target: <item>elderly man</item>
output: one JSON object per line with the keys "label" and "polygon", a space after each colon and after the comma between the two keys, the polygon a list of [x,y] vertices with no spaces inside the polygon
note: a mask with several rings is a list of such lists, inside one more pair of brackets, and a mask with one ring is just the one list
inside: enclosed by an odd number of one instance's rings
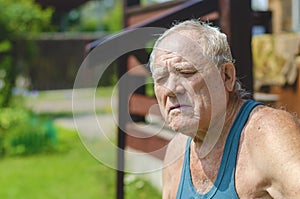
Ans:
{"label": "elderly man", "polygon": [[180,132],[169,144],[165,159],[165,166],[163,170],[163,198],[190,198],[213,198],[223,199],[246,198],[264,198],[291,199],[300,198],[300,124],[294,116],[283,110],[274,109],[246,98],[247,94],[241,88],[239,83],[236,79],[234,66],[229,46],[226,40],[226,36],[217,29],[196,20],[189,20],[178,24],[165,32],[156,42],[150,60],[150,67],[153,76],[156,96],[163,116],[171,129]]}

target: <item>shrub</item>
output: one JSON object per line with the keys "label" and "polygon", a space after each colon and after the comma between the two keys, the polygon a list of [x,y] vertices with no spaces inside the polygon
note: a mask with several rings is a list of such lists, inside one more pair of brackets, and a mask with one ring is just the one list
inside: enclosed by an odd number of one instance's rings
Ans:
{"label": "shrub", "polygon": [[50,30],[51,28],[50,21],[51,23],[52,9],[43,9],[37,4],[32,0],[0,0],[0,67],[0,107],[8,107],[12,95],[11,93],[15,83],[16,73],[16,64],[13,57],[15,53],[14,41],[28,33],[36,33]]}
{"label": "shrub", "polygon": [[55,149],[56,139],[56,133],[51,120],[44,120],[39,119],[28,111],[24,109],[16,108],[2,108],[0,111],[0,147],[2,156],[7,155],[26,155],[52,151]]}

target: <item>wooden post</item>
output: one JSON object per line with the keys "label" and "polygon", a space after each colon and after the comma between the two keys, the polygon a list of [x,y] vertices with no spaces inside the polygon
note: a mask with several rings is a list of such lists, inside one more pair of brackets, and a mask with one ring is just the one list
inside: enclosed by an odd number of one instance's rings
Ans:
{"label": "wooden post", "polygon": [[127,7],[135,6],[140,5],[140,0],[127,0]]}
{"label": "wooden post", "polygon": [[[124,132],[124,130],[129,119],[128,116],[128,103],[127,105],[129,95],[128,92],[128,88],[126,84],[119,84],[118,91],[119,89],[119,114],[118,118],[119,122],[118,131],[118,136],[117,140],[118,144],[117,158],[117,168],[116,199],[124,199],[124,179],[125,159],[125,153],[124,153],[126,142],[126,132]],[[127,64],[128,56],[127,54],[122,56],[118,59],[118,79],[122,79],[121,78],[127,71]],[[139,0],[123,0],[123,28],[127,28],[127,12],[126,14],[127,7],[131,6],[138,5],[140,4]]]}
{"label": "wooden post", "polygon": [[[123,99],[127,97],[126,92],[126,86],[123,84],[119,84],[118,87],[118,93],[119,91],[118,100],[118,105],[119,109],[118,122],[117,143],[117,163],[116,184],[116,199],[124,199],[124,178],[125,158],[125,154],[124,152],[126,143],[126,132],[124,132],[125,127],[127,122],[125,117],[127,112],[127,103],[126,105],[127,100]],[[123,55],[117,61],[118,69],[117,67],[118,79],[119,79],[126,73],[127,69],[127,56]],[[123,6],[123,28],[127,27],[126,16],[127,0],[122,0]]]}
{"label": "wooden post", "polygon": [[[119,105],[118,126],[118,134],[117,143],[118,147],[117,152],[117,169],[116,198],[119,199],[124,199],[124,179],[125,157],[125,153],[124,153],[126,141],[126,132],[124,132],[125,127],[128,120],[127,116],[128,114],[128,90],[126,84],[119,84],[118,87],[119,93],[119,97],[118,101]],[[127,71],[127,55],[122,55],[118,60],[118,79],[120,79]]]}
{"label": "wooden post", "polygon": [[235,66],[236,64],[237,70],[237,75],[246,90],[252,93],[253,91],[253,82],[252,59],[252,49],[251,45],[252,35],[252,19],[251,0],[230,0],[230,43],[233,56],[236,61]]}
{"label": "wooden post", "polygon": [[237,76],[242,83],[243,87],[248,91],[252,93],[253,91],[253,83],[252,60],[252,50],[251,46],[252,32],[252,19],[251,0],[219,0],[220,26],[222,30],[228,37],[228,41],[231,47],[233,57],[236,61],[235,65],[237,70]]}
{"label": "wooden post", "polygon": [[221,29],[221,31],[227,35],[227,39],[230,44],[230,35],[231,37],[230,30],[230,0],[218,0],[219,8],[219,16],[220,18],[219,25]]}

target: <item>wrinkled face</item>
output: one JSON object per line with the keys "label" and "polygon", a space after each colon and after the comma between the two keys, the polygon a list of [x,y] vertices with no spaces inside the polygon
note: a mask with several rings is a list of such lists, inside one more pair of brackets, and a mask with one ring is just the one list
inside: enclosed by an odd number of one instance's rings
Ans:
{"label": "wrinkled face", "polygon": [[[206,132],[209,127],[212,115],[215,115],[212,111],[212,99],[211,90],[216,93],[215,99],[220,95],[218,100],[226,100],[221,96],[224,90],[223,81],[221,80],[219,71],[215,68],[211,66],[211,63],[206,61],[199,56],[196,57],[190,56],[195,49],[190,49],[185,40],[181,38],[179,40],[176,36],[168,36],[167,43],[163,40],[158,46],[158,48],[155,52],[155,58],[153,61],[153,69],[152,73],[154,81],[154,87],[156,96],[162,113],[170,128],[174,130],[193,137],[197,132],[202,131]],[[169,40],[173,38],[172,46],[168,46]]]}

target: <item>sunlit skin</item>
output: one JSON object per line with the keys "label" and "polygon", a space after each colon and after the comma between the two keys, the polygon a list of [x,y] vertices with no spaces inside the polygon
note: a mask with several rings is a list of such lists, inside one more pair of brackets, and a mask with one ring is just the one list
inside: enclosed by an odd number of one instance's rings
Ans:
{"label": "sunlit skin", "polygon": [[[228,105],[229,92],[233,90],[235,78],[235,71],[232,65],[226,64],[220,69],[211,62],[205,57],[188,57],[188,61],[184,55],[188,50],[186,48],[185,39],[191,40],[176,34],[171,36],[173,38],[172,48],[173,52],[163,49],[158,48],[165,45],[163,40],[156,50],[157,57],[154,62],[153,74],[155,93],[162,113],[170,128],[184,134],[192,137],[196,136],[197,139],[203,140],[209,128],[214,126],[214,119],[220,115],[225,113],[226,105]],[[229,72],[231,77],[228,81],[225,82],[226,86],[222,85],[226,78],[225,72]],[[212,109],[212,98],[220,104]],[[200,60],[201,64],[195,65],[191,59]],[[214,92],[210,93],[209,88]],[[219,103],[221,99],[223,103]]]}
{"label": "sunlit skin", "polygon": [[175,56],[171,53],[165,52],[160,56],[159,65],[154,70],[153,75],[155,83],[155,93],[157,93],[157,99],[164,116],[169,125],[173,130],[182,132],[191,136],[195,135],[195,132],[191,131],[197,129],[200,131],[206,132],[209,126],[205,125],[197,125],[200,124],[208,124],[210,119],[210,114],[200,114],[205,112],[209,113],[210,107],[208,91],[201,73],[192,65],[179,56]]}
{"label": "sunlit skin", "polygon": [[[193,60],[193,56],[186,58],[185,53],[194,51],[185,41],[173,35],[169,35],[158,44],[160,49],[156,50],[152,73],[155,87],[155,93],[162,113],[170,128],[180,133],[170,142],[165,159],[165,166],[163,170],[163,199],[175,199],[180,178],[187,135],[194,138],[191,144],[190,169],[193,183],[199,193],[205,193],[212,187],[217,175],[226,139],[233,122],[244,100],[232,97],[235,81],[235,69],[233,63],[225,63],[219,69],[209,61],[200,62]],[[295,199],[300,197],[300,125],[297,119],[287,112],[263,106],[258,106],[253,110],[242,132],[240,142],[235,173],[235,185],[238,196],[243,199],[268,199],[272,198],[279,199]],[[205,156],[201,156],[201,147],[209,129],[213,132],[220,129],[220,135],[211,151]],[[214,128],[218,122],[218,117],[225,114],[223,129]],[[184,35],[190,39],[194,37],[193,32],[185,31]],[[169,41],[173,41],[171,51],[164,47],[169,44]],[[195,60],[206,60],[199,55]],[[216,102],[212,107],[213,100],[219,101],[220,108]],[[221,106],[223,101],[225,105],[225,109]],[[198,65],[192,63],[199,63]]]}

